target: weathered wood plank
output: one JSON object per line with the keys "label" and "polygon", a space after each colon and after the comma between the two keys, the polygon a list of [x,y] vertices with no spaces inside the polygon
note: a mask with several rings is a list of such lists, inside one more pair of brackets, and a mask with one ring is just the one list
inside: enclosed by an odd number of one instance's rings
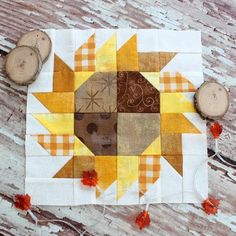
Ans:
{"label": "weathered wood plank", "polygon": [[[66,226],[55,222],[41,226],[34,225],[30,217],[19,215],[11,206],[14,194],[24,191],[24,169],[25,163],[24,150],[26,87],[19,87],[6,79],[2,70],[5,55],[13,47],[21,34],[32,28],[65,28],[69,27],[86,28],[115,28],[119,27],[181,29],[197,29],[202,31],[203,55],[203,67],[206,80],[216,80],[224,84],[230,91],[231,107],[222,121],[224,131],[220,138],[220,148],[224,156],[235,160],[236,144],[236,74],[235,66],[236,58],[236,2],[229,0],[218,1],[214,0],[164,0],[138,0],[134,1],[126,0],[110,1],[89,0],[83,1],[63,0],[59,1],[53,0],[37,1],[9,0],[0,0],[0,89],[0,172],[1,176],[0,183],[0,232],[5,235],[53,235],[77,235]],[[221,235],[235,235],[236,229],[235,211],[236,207],[235,197],[236,193],[235,182],[226,174],[236,175],[235,170],[223,164],[215,158],[209,162],[209,190],[211,194],[221,199],[220,211],[217,216],[207,217],[198,206],[190,204],[170,205],[164,204],[151,206],[150,211],[153,222],[150,227],[141,232],[134,225],[134,216],[144,207],[107,207],[105,220],[101,217],[103,208],[99,206],[61,207],[43,207],[37,208],[33,211],[41,219],[65,219],[82,231],[86,228],[90,232],[86,235],[104,234],[109,235]],[[209,148],[213,148],[213,142],[208,134]]]}

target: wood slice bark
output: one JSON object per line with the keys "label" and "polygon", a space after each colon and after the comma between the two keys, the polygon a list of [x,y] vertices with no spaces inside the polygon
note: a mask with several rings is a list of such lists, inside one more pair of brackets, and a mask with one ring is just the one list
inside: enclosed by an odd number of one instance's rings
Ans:
{"label": "wood slice bark", "polygon": [[35,47],[39,50],[43,63],[47,60],[50,54],[52,45],[51,40],[47,33],[43,32],[45,31],[39,30],[38,29],[26,33],[22,35],[20,39],[18,40],[17,45],[18,46],[26,45],[27,46]]}
{"label": "wood slice bark", "polygon": [[20,46],[11,50],[7,56],[5,64],[5,70],[8,77],[10,79],[16,83],[22,85],[26,85],[32,83],[37,77],[41,70],[42,66],[42,62],[41,57],[39,54],[38,50],[32,47],[26,46]]}
{"label": "wood slice bark", "polygon": [[210,119],[218,119],[222,117],[227,111],[229,107],[229,96],[227,91],[224,86],[216,82],[204,82],[199,88],[195,95],[195,105],[197,110],[200,114],[202,117]]}

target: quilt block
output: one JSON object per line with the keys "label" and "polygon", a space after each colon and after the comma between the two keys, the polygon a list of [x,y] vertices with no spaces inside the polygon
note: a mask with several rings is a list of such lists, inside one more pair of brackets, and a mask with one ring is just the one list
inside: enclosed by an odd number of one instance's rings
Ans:
{"label": "quilt block", "polygon": [[[99,29],[80,30],[76,29],[56,30],[48,28],[47,32],[52,40],[52,51],[37,80],[28,87],[26,134],[26,168],[25,191],[32,196],[32,203],[38,205],[61,205],[104,204],[121,205],[155,203],[193,203],[200,202],[199,194],[206,199],[208,192],[208,179],[206,159],[207,155],[206,125],[194,108],[193,97],[196,90],[203,82],[201,54],[201,34],[196,31],[169,31],[153,29],[119,29],[115,30]],[[96,171],[98,175],[98,187],[86,187],[81,182],[83,171]],[[196,171],[201,164],[199,174],[195,176]],[[197,191],[194,186],[194,178],[196,182]]]}

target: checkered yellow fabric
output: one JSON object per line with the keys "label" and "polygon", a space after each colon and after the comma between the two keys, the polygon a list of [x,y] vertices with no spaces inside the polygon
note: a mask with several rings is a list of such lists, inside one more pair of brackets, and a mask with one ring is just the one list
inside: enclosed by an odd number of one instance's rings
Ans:
{"label": "checkered yellow fabric", "polygon": [[37,142],[53,156],[68,156],[73,155],[74,147],[74,135],[35,135],[34,137],[36,138]]}
{"label": "checkered yellow fabric", "polygon": [[150,185],[156,182],[156,181],[160,176],[160,156],[140,156],[139,159],[139,189],[141,197],[143,195],[144,195],[147,190],[148,190],[149,186]]}
{"label": "checkered yellow fabric", "polygon": [[75,71],[95,71],[95,36],[94,34],[88,39],[89,40],[85,43],[76,51],[75,56]]}
{"label": "checkered yellow fabric", "polygon": [[163,92],[192,92],[196,91],[196,87],[188,80],[179,73],[178,72],[176,73],[163,72],[163,73],[160,77],[160,91]]}

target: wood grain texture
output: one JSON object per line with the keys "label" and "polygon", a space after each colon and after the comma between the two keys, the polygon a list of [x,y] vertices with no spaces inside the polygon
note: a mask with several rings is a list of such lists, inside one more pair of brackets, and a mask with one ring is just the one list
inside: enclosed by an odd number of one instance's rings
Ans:
{"label": "wood grain texture", "polygon": [[[95,0],[74,1],[70,0],[46,0],[42,1],[0,0],[0,115],[0,207],[0,235],[64,235],[69,236],[76,235],[74,231],[62,223],[44,223],[37,226],[33,223],[31,218],[18,213],[12,206],[14,194],[24,192],[24,171],[25,163],[24,146],[25,124],[26,94],[27,88],[15,85],[5,78],[3,70],[4,59],[9,50],[14,47],[17,40],[23,32],[36,28],[70,28],[74,27],[83,29],[88,28],[125,28],[129,27],[138,28],[185,29],[202,30],[204,80],[215,80],[225,85],[230,91],[230,109],[221,121],[224,127],[219,144],[222,154],[230,160],[236,161],[236,51],[236,2],[231,0],[107,0],[103,1]],[[32,210],[39,219],[63,219],[71,223],[82,232],[86,228],[86,235],[236,235],[236,229],[236,194],[235,181],[229,176],[236,176],[236,171],[222,163],[217,159],[209,160],[209,193],[221,199],[219,213],[215,216],[206,216],[199,205],[187,204],[167,204],[151,205],[150,210],[152,225],[143,231],[138,231],[133,222],[136,215],[144,206],[116,207],[107,207],[105,218],[101,218],[103,209],[101,206],[60,207],[38,207]],[[213,141],[208,134],[208,145],[210,150],[213,146]]]}

